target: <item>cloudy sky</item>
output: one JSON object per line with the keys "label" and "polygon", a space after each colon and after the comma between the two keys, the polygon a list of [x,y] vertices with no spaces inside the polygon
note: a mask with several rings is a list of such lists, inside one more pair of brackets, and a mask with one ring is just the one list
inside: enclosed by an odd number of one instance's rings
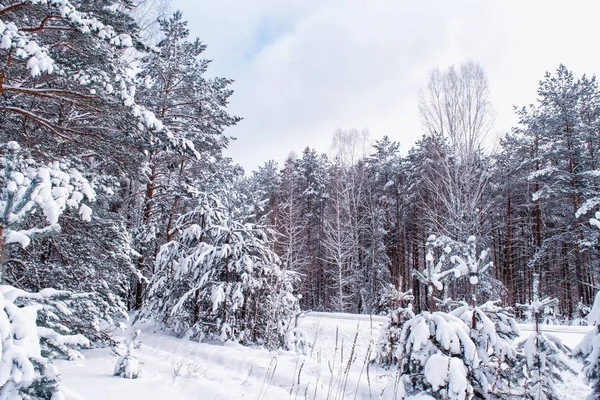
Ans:
{"label": "cloudy sky", "polygon": [[226,133],[238,137],[227,153],[249,171],[270,158],[280,162],[292,151],[300,153],[306,144],[326,152],[336,128],[367,128],[375,139],[388,135],[407,151],[422,133],[418,110],[418,90],[426,84],[429,71],[436,67],[445,68],[469,59],[479,62],[487,72],[491,90],[491,100],[497,112],[495,133],[507,132],[515,123],[513,105],[525,105],[535,101],[537,84],[546,70],[554,70],[562,62],[577,75],[597,73],[600,68],[600,25],[597,21],[600,11],[600,1],[543,1],[363,0],[172,0],[172,10],[181,9],[193,35],[208,45],[205,56],[213,61],[208,74],[236,79],[230,110],[245,119]]}

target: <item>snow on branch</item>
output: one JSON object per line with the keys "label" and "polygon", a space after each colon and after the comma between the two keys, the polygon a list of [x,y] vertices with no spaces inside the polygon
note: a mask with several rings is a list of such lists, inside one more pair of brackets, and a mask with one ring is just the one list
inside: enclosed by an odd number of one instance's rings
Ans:
{"label": "snow on branch", "polygon": [[[33,237],[47,235],[60,230],[58,220],[61,214],[68,208],[78,208],[82,219],[88,222],[91,218],[91,209],[81,201],[85,198],[89,201],[95,201],[95,192],[89,182],[77,169],[71,167],[66,163],[56,162],[44,164],[37,163],[23,153],[19,144],[13,141],[0,146],[0,151],[4,149],[4,153],[0,157],[0,212],[0,228],[3,234],[1,238],[3,244],[17,243],[23,247],[27,247]],[[39,209],[48,225],[26,229],[22,229],[29,217],[34,214]]]}

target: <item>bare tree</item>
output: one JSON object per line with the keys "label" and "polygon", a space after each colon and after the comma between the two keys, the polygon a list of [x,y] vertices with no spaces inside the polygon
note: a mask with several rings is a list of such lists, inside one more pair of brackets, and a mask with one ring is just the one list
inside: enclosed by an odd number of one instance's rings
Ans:
{"label": "bare tree", "polygon": [[486,203],[485,195],[488,187],[487,163],[482,153],[482,146],[494,123],[494,112],[489,101],[489,87],[485,73],[480,65],[472,61],[467,61],[458,67],[452,66],[446,71],[436,69],[431,72],[428,85],[420,94],[420,112],[423,124],[428,134],[435,138],[436,165],[434,174],[422,177],[428,190],[430,206],[426,210],[427,218],[431,225],[442,233],[458,240],[464,240],[473,234],[484,238],[489,234],[488,229],[482,226],[482,215],[487,212],[490,204]]}
{"label": "bare tree", "polygon": [[[381,234],[375,239],[374,233],[380,233],[384,229],[379,227],[378,209],[370,201],[368,189],[367,174],[364,161],[370,149],[370,138],[367,130],[337,130],[334,134],[331,149],[334,156],[334,164],[328,185],[328,199],[329,205],[324,227],[324,240],[325,256],[329,269],[331,300],[333,308],[339,311],[372,312],[378,300],[381,273],[381,269],[387,269],[385,250],[375,242],[382,242]],[[354,286],[360,290],[347,291]]]}
{"label": "bare tree", "polygon": [[277,213],[276,226],[279,233],[277,244],[277,249],[286,268],[296,272],[305,272],[308,262],[306,258],[306,244],[304,237],[307,221],[302,214],[300,192],[298,185],[297,173],[295,163],[295,156],[291,155],[286,161],[282,174],[282,178],[278,192],[280,202]]}
{"label": "bare tree", "polygon": [[368,129],[358,130],[353,128],[348,130],[337,129],[334,133],[331,146],[330,148],[332,153],[333,158],[338,160],[344,166],[353,166],[365,158],[370,150],[370,135]]}
{"label": "bare tree", "polygon": [[457,67],[453,65],[446,71],[442,71],[438,68],[432,71],[426,89],[421,91],[419,105],[422,122],[427,132],[431,134],[438,134],[448,139],[454,151],[460,162],[469,162],[474,155],[480,150],[483,142],[493,126],[495,118],[495,114],[489,100],[489,87],[487,77],[481,65],[473,61],[468,61]]}
{"label": "bare tree", "polygon": [[354,219],[352,213],[351,185],[347,182],[347,171],[339,163],[333,167],[328,184],[328,200],[329,204],[327,216],[324,225],[323,245],[325,249],[325,260],[328,266],[326,272],[328,280],[330,308],[336,312],[357,311],[351,306],[356,297],[356,286],[355,273],[357,265],[357,247],[355,229],[353,225]]}

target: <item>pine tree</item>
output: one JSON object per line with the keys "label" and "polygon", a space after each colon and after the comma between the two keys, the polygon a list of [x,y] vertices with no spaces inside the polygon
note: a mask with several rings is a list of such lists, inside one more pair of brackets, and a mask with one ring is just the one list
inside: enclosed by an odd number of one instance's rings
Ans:
{"label": "pine tree", "polygon": [[[529,186],[531,195],[530,213],[531,234],[534,248],[529,260],[529,269],[539,275],[544,287],[552,290],[546,294],[559,298],[562,312],[572,317],[577,302],[590,303],[591,295],[588,284],[593,274],[586,272],[595,270],[590,253],[594,247],[595,234],[580,220],[584,215],[594,209],[597,195],[595,182],[598,165],[596,143],[590,136],[590,132],[595,131],[598,121],[598,92],[594,78],[589,79],[584,76],[578,80],[564,65],[560,65],[554,74],[547,73],[539,86],[537,104],[518,111],[521,126],[515,130],[512,150],[525,157],[519,164],[522,187]],[[547,281],[559,277],[563,285],[546,285]],[[531,276],[523,285],[531,288]]]}
{"label": "pine tree", "polygon": [[[0,156],[0,207],[1,212],[0,217],[0,284],[5,282],[5,257],[8,245],[17,244],[24,248],[28,246],[34,237],[48,234],[60,230],[58,223],[60,215],[68,208],[78,207],[81,218],[90,221],[91,209],[81,202],[85,197],[92,202],[95,198],[95,193],[89,183],[78,170],[69,167],[68,161],[56,162],[45,164],[37,163],[29,157],[29,153],[16,142],[11,141],[2,145]],[[43,215],[43,219],[37,218],[35,210],[40,210]]]}
{"label": "pine tree", "polygon": [[468,278],[468,283],[471,288],[470,293],[470,301],[452,311],[451,314],[463,320],[470,329],[470,336],[477,347],[478,355],[481,362],[475,373],[485,376],[478,381],[488,383],[488,386],[474,386],[476,398],[510,398],[517,395],[511,388],[520,377],[518,368],[514,368],[520,359],[512,342],[519,336],[519,330],[511,309],[499,307],[500,301],[489,301],[480,305],[479,300],[479,288],[486,279],[488,273],[493,264],[489,258],[489,250],[478,251],[476,238],[470,235],[462,254],[452,256],[451,260],[462,277]]}
{"label": "pine tree", "polygon": [[[406,229],[404,215],[407,205],[403,187],[406,183],[405,162],[399,155],[399,144],[385,136],[373,144],[374,152],[366,160],[369,198],[368,203],[370,212],[369,225],[370,236],[368,235],[371,249],[376,250],[374,254],[379,254],[380,265],[388,270],[390,282],[399,290],[409,290],[406,286],[410,276],[404,253],[405,249],[404,236]],[[386,260],[381,252],[382,248],[376,249],[380,245],[384,246]],[[379,267],[380,275],[383,270]],[[397,287],[402,284],[406,287]]]}
{"label": "pine tree", "polygon": [[326,307],[326,300],[325,295],[326,291],[325,268],[323,261],[325,257],[324,250],[322,243],[326,202],[326,191],[327,173],[329,161],[326,156],[320,155],[313,149],[306,147],[296,165],[298,172],[298,186],[301,193],[299,206],[304,220],[304,232],[303,236],[305,253],[304,269],[298,272],[302,275],[301,289],[301,305],[303,309],[314,309],[321,310]]}
{"label": "pine tree", "polygon": [[[148,279],[151,278],[155,258],[161,245],[171,240],[174,233],[174,223],[178,217],[193,208],[195,204],[189,190],[189,186],[208,191],[213,176],[222,172],[217,168],[223,159],[222,151],[229,144],[229,138],[222,133],[224,129],[237,123],[240,119],[230,114],[225,110],[232,92],[228,87],[233,81],[222,78],[205,78],[210,61],[201,57],[206,47],[199,39],[190,40],[187,24],[180,12],[175,12],[170,18],[159,21],[163,37],[157,45],[155,52],[148,52],[141,61],[140,72],[137,77],[139,102],[153,111],[176,141],[186,145],[176,148],[166,147],[158,143],[148,151],[144,196],[139,205],[142,209],[134,214],[141,216],[135,221],[134,246],[140,255],[137,261],[139,273]],[[143,280],[138,280],[134,288],[136,309],[142,306],[144,294]]]}
{"label": "pine tree", "polygon": [[134,349],[139,348],[141,343],[136,339],[142,331],[138,329],[133,331],[130,338],[127,342],[124,351],[123,349],[119,350],[119,357],[115,366],[113,375],[120,376],[129,379],[137,379],[141,372],[139,360],[134,355]]}
{"label": "pine tree", "polygon": [[[407,395],[427,395],[437,399],[486,398],[488,391],[488,378],[481,368],[480,350],[472,337],[471,330],[464,320],[449,313],[433,311],[434,288],[441,292],[444,286],[443,282],[452,276],[460,277],[461,268],[444,268],[452,251],[449,240],[431,235],[427,241],[426,270],[415,273],[420,282],[427,287],[430,311],[421,313],[407,320],[403,326],[396,357],[400,361],[399,368],[404,389]],[[436,256],[435,248],[442,248],[440,255]]]}

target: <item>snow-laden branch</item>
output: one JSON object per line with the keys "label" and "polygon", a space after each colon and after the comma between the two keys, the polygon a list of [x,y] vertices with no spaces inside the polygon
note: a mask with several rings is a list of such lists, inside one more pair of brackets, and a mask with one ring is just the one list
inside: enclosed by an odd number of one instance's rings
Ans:
{"label": "snow-laden branch", "polygon": [[[0,255],[5,244],[17,243],[23,247],[28,246],[32,238],[49,234],[59,230],[58,220],[61,214],[68,208],[77,208],[82,219],[88,222],[91,218],[91,209],[81,202],[85,199],[89,201],[95,201],[95,192],[89,182],[78,170],[58,161],[46,164],[40,164],[24,155],[18,143],[11,141],[4,145],[4,153],[0,158],[0,216]],[[23,229],[27,224],[29,215],[34,214],[37,210],[41,211],[45,219],[46,225]]]}

